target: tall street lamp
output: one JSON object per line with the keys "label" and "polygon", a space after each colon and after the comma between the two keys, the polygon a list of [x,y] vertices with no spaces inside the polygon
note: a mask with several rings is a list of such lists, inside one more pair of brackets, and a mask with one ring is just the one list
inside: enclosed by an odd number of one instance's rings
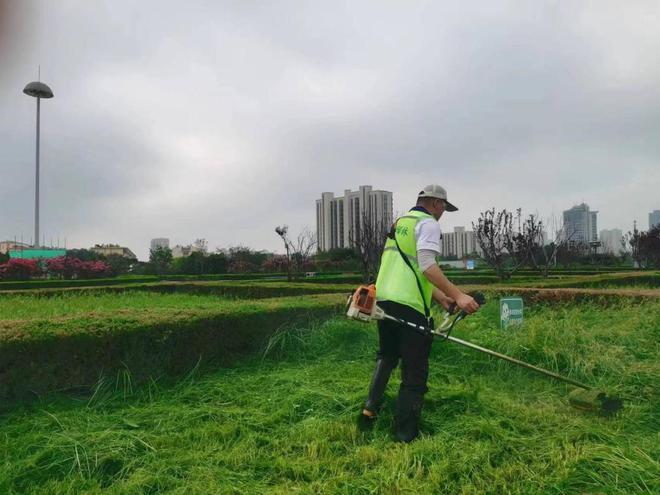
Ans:
{"label": "tall street lamp", "polygon": [[39,247],[39,184],[40,166],[39,162],[40,158],[40,102],[41,98],[51,98],[54,96],[52,90],[44,83],[38,81],[36,82],[32,82],[26,85],[23,91],[24,93],[37,99],[36,141],[36,177],[35,200],[35,236],[34,247]]}

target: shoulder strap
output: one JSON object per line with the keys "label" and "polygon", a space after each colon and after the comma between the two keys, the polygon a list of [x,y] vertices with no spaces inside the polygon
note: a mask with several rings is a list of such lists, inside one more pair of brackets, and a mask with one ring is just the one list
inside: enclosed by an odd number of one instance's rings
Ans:
{"label": "shoulder strap", "polygon": [[424,310],[426,319],[429,320],[430,316],[430,309],[427,305],[422,287],[416,272],[414,268],[403,251],[401,250],[395,234],[391,238],[393,239],[400,254],[405,264],[409,267],[413,274],[424,306]]}

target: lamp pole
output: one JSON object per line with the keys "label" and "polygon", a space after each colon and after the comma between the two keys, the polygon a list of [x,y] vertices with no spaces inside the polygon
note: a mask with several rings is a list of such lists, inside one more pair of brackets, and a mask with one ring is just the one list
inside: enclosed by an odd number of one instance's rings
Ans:
{"label": "lamp pole", "polygon": [[40,102],[41,98],[51,98],[54,96],[52,90],[44,83],[38,81],[29,83],[23,90],[24,93],[37,99],[36,134],[36,146],[35,199],[35,225],[34,248],[39,247],[39,219],[40,205],[39,201],[40,197],[40,186],[39,182],[40,174]]}

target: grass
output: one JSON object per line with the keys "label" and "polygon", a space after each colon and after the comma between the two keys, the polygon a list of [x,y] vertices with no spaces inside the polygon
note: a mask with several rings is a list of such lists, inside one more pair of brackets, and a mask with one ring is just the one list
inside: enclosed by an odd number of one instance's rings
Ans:
{"label": "grass", "polygon": [[143,310],[156,311],[164,309],[212,309],[224,304],[230,300],[213,296],[204,296],[184,294],[162,294],[144,291],[109,294],[100,293],[80,294],[71,294],[65,293],[46,298],[38,298],[28,295],[6,295],[0,298],[0,319],[18,319],[23,320],[49,318],[80,315],[90,313],[102,314],[130,310],[138,311]]}
{"label": "grass", "polygon": [[525,326],[503,332],[498,327],[496,303],[487,304],[480,313],[463,321],[456,335],[570,375],[628,397],[626,408],[617,418],[606,419],[569,408],[566,399],[569,388],[475,352],[443,342],[435,342],[431,360],[430,392],[426,397],[422,438],[408,446],[391,442],[393,400],[397,379],[390,385],[388,402],[372,434],[357,433],[353,419],[365,394],[373,364],[376,337],[375,326],[335,319],[323,324],[284,327],[271,338],[269,354],[242,358],[233,368],[209,370],[194,369],[182,380],[153,382],[136,388],[127,372],[100,381],[93,395],[84,397],[53,396],[42,402],[16,408],[0,416],[0,494],[44,493],[179,493],[183,494],[234,493],[459,493],[463,494],[658,493],[659,455],[657,385],[660,372],[659,330],[660,302],[631,304],[623,302],[617,307],[604,308],[595,304],[539,306],[527,310]]}
{"label": "grass", "polygon": [[[117,292],[94,289],[48,293],[47,298],[33,292],[5,294],[0,296],[0,320],[31,320],[92,314],[97,315],[110,314],[118,312],[138,314],[143,311],[155,312],[171,310],[182,311],[191,310],[212,311],[222,307],[250,307],[256,303],[255,299],[263,299],[292,295],[304,295],[338,293],[350,293],[354,287],[349,285],[311,286],[294,284],[290,285],[261,283],[249,285],[235,282],[226,284],[204,283],[198,285],[166,286],[167,291],[149,289],[121,291]],[[243,300],[252,293],[262,297],[251,297],[248,301]]]}

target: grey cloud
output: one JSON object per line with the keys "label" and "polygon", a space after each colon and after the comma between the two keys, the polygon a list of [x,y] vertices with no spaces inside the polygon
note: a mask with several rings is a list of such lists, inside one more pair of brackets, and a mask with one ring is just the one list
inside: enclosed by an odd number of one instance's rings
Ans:
{"label": "grey cloud", "polygon": [[297,229],[314,223],[314,200],[324,189],[338,192],[365,183],[395,191],[395,208],[405,209],[421,185],[435,180],[446,184],[462,210],[443,221],[445,228],[468,223],[488,206],[524,207],[548,215],[583,199],[601,210],[601,226],[628,228],[634,217],[644,218],[657,199],[660,117],[660,72],[650,64],[660,46],[660,36],[648,23],[660,10],[649,2],[623,8],[617,2],[573,5],[552,3],[484,3],[458,7],[451,3],[281,2],[257,5],[241,2],[122,2],[32,2],[30,13],[0,2],[0,13],[11,12],[11,31],[1,39],[0,60],[7,69],[0,73],[1,196],[6,206],[0,216],[0,238],[31,230],[34,103],[19,92],[42,62],[44,80],[52,84],[56,98],[44,104],[44,228],[83,246],[102,241],[124,242],[145,257],[149,238],[164,235],[179,243],[206,236],[212,246],[239,242],[261,248],[280,249],[272,227],[285,222]]}

